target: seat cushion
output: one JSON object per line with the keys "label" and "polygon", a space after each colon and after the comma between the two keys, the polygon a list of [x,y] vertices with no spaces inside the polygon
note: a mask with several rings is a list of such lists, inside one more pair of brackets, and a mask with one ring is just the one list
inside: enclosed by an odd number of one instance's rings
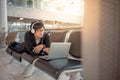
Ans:
{"label": "seat cushion", "polygon": [[10,55],[12,55],[13,50],[8,47],[7,49],[6,47],[6,52]]}
{"label": "seat cushion", "polygon": [[21,57],[27,61],[32,64],[32,63],[35,59],[39,57],[40,56],[36,56],[30,55],[27,53],[23,53],[22,52]]}
{"label": "seat cushion", "polygon": [[22,60],[21,54],[15,51],[14,52],[13,50],[12,55],[17,61],[21,62]]}
{"label": "seat cushion", "polygon": [[36,62],[35,66],[41,70],[42,70],[51,76],[56,79],[58,79],[58,78],[60,74],[61,73],[66,70],[77,69],[81,68],[81,62],[76,60],[70,59],[59,59],[47,61],[40,59]]}

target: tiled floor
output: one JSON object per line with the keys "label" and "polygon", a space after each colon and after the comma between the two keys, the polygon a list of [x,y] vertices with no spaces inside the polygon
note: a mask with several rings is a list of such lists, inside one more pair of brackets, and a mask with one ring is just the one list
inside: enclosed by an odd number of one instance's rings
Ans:
{"label": "tiled floor", "polygon": [[[9,61],[13,58],[5,52],[5,48],[1,48],[3,49],[0,49],[0,80],[55,80],[49,76],[45,73],[41,71],[36,68],[36,69],[31,77],[27,78],[23,78],[21,75],[23,72],[28,63],[26,61],[22,61],[22,63],[16,61],[13,63],[9,64]],[[67,77],[62,77],[64,78],[60,79],[61,80],[68,80]]]}
{"label": "tiled floor", "polygon": [[14,63],[10,64],[9,65],[9,61],[10,61],[12,57],[10,55],[6,54],[5,49],[0,49],[0,80],[54,80],[52,78],[47,75],[43,72],[39,70],[36,69],[34,73],[31,77],[27,78],[22,78],[22,76],[21,75],[28,63],[24,61],[25,62],[20,63],[16,61]]}

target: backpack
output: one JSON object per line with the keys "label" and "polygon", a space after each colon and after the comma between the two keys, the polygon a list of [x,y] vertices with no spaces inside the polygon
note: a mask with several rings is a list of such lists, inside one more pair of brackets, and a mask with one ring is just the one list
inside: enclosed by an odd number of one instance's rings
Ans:
{"label": "backpack", "polygon": [[19,53],[23,53],[25,50],[25,46],[24,42],[22,43],[20,43],[15,41],[13,42],[9,45],[8,46],[9,48]]}

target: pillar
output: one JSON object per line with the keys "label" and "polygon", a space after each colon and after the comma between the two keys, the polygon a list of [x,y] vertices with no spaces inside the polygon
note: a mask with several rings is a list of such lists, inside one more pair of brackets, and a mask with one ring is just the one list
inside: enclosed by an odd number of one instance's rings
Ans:
{"label": "pillar", "polygon": [[2,33],[7,32],[8,29],[6,28],[8,28],[7,25],[8,27],[7,22],[7,0],[0,0],[0,32],[4,32]]}

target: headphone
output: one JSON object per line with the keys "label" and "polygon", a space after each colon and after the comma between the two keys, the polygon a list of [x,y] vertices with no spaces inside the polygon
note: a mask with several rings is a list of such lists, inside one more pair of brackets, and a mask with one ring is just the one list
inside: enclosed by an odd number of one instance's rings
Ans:
{"label": "headphone", "polygon": [[35,31],[33,27],[36,23],[40,23],[37,21],[35,22],[31,25],[31,32],[34,33],[35,33]]}

